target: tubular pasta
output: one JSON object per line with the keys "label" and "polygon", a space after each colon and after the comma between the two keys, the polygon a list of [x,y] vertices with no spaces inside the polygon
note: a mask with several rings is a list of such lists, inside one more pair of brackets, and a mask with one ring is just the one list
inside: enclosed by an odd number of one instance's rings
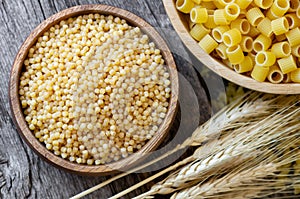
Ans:
{"label": "tubular pasta", "polygon": [[282,82],[284,78],[284,75],[280,69],[277,65],[274,65],[270,67],[269,72],[267,78],[271,83],[273,83],[277,84]]}
{"label": "tubular pasta", "polygon": [[224,40],[222,38],[224,33],[230,30],[229,26],[219,26],[217,27],[212,30],[212,35],[215,40],[220,43]]}
{"label": "tubular pasta", "polygon": [[271,7],[270,9],[274,15],[278,17],[282,17],[288,10],[290,6],[289,0],[274,0],[274,2]]}
{"label": "tubular pasta", "polygon": [[253,69],[251,73],[251,77],[257,81],[262,82],[264,82],[268,75],[269,71],[269,67],[265,67],[256,65],[253,68]]}
{"label": "tubular pasta", "polygon": [[269,18],[266,18],[262,19],[260,23],[257,25],[257,29],[264,35],[268,37],[270,37],[273,33],[271,24],[271,20]]}
{"label": "tubular pasta", "polygon": [[292,13],[288,14],[285,15],[285,16],[287,20],[289,25],[289,29],[293,29],[300,26],[300,20],[299,16],[298,18],[296,14]]}
{"label": "tubular pasta", "polygon": [[296,69],[290,73],[290,77],[292,82],[299,83],[300,83],[300,68],[298,68]]}
{"label": "tubular pasta", "polygon": [[293,71],[297,69],[297,66],[295,61],[292,55],[291,55],[288,57],[279,59],[277,62],[280,68],[284,75],[285,74],[286,74]]}
{"label": "tubular pasta", "polygon": [[290,0],[290,6],[288,11],[291,12],[296,12],[297,10],[298,9],[299,9],[300,4],[299,0]]}
{"label": "tubular pasta", "polygon": [[284,17],[280,17],[280,18],[272,20],[271,24],[272,30],[273,31],[275,35],[280,35],[285,33],[289,31],[289,24],[286,18]]}
{"label": "tubular pasta", "polygon": [[220,43],[216,49],[215,48],[216,52],[220,58],[224,60],[228,58],[227,55],[226,51],[227,47],[224,43],[221,43],[221,45]]}
{"label": "tubular pasta", "polygon": [[292,54],[296,57],[300,57],[300,45],[296,45],[298,46],[294,46],[292,49]]}
{"label": "tubular pasta", "polygon": [[236,19],[239,15],[240,14],[240,10],[239,6],[235,3],[229,3],[231,4],[227,4],[225,7],[225,16],[228,21],[232,21]]}
{"label": "tubular pasta", "polygon": [[231,29],[235,28],[239,30],[242,33],[240,34],[244,34],[244,35],[249,33],[250,29],[250,23],[245,19],[237,19],[233,21],[232,21],[230,25]]}
{"label": "tubular pasta", "polygon": [[253,68],[253,62],[251,58],[252,57],[246,56],[245,55],[244,61],[239,64],[234,65],[234,70],[238,73],[242,73],[251,71]]}
{"label": "tubular pasta", "polygon": [[243,36],[241,41],[240,43],[241,47],[244,52],[251,52],[253,49],[253,41],[252,37],[247,36]]}
{"label": "tubular pasta", "polygon": [[289,43],[285,41],[281,42],[273,44],[272,49],[271,47],[271,51],[276,57],[277,58],[281,58],[289,56],[291,53],[291,47]]}
{"label": "tubular pasta", "polygon": [[242,62],[243,62],[244,58],[244,55],[242,50],[240,46],[241,45],[235,45],[237,46],[233,46],[226,49],[226,51],[228,58],[232,65],[233,64],[238,64]]}
{"label": "tubular pasta", "polygon": [[223,9],[219,9],[215,11],[213,17],[214,15],[214,21],[216,25],[228,25],[229,23],[229,22],[225,15],[225,10]]}
{"label": "tubular pasta", "polygon": [[206,35],[210,32],[210,30],[206,28],[201,24],[195,24],[193,28],[191,29],[190,33],[192,37],[198,41],[199,41]]}
{"label": "tubular pasta", "polygon": [[255,59],[257,65],[262,66],[270,66],[274,65],[276,61],[276,56],[271,52],[265,51],[261,51],[257,53]]}
{"label": "tubular pasta", "polygon": [[253,7],[255,8],[251,8],[246,14],[246,17],[251,25],[253,26],[257,26],[259,23],[264,17],[263,13],[261,11],[258,7]]}
{"label": "tubular pasta", "polygon": [[263,9],[267,9],[271,7],[273,3],[273,0],[254,0],[254,3],[259,7]]}
{"label": "tubular pasta", "polygon": [[224,44],[228,46],[229,47],[234,46],[240,43],[242,38],[242,36],[239,30],[235,28],[232,29],[228,31],[223,34],[223,40]]}
{"label": "tubular pasta", "polygon": [[235,2],[238,4],[241,9],[245,9],[251,4],[253,0],[236,0]]}
{"label": "tubular pasta", "polygon": [[176,3],[176,8],[182,12],[185,13],[189,13],[194,6],[194,2],[191,0],[177,0]]}
{"label": "tubular pasta", "polygon": [[214,15],[210,15],[209,13],[208,17],[207,22],[203,24],[205,27],[213,29],[212,28],[218,27],[217,26],[214,20]]}
{"label": "tubular pasta", "polygon": [[192,8],[192,9],[190,13],[190,18],[192,22],[197,23],[203,23],[207,22],[208,18],[208,13],[206,8],[196,7]]}
{"label": "tubular pasta", "polygon": [[266,35],[261,34],[254,40],[253,44],[253,48],[255,52],[257,52],[261,51],[266,50],[271,46],[272,42],[271,38],[264,36]]}
{"label": "tubular pasta", "polygon": [[300,31],[298,27],[296,28],[291,30],[285,34],[289,43],[290,43],[291,47],[295,46],[300,44]]}
{"label": "tubular pasta", "polygon": [[206,53],[210,54],[218,45],[218,43],[208,34],[206,35],[200,40],[199,45]]}

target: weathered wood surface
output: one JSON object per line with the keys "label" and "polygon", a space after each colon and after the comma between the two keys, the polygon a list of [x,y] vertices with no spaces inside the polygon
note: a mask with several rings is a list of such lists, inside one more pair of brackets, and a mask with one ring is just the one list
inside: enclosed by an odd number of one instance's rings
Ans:
{"label": "weathered wood surface", "polygon": [[[186,91],[181,98],[182,104],[180,109],[185,109],[188,114],[180,114],[186,116],[181,118],[179,112],[171,131],[172,135],[175,133],[178,126],[186,126],[183,133],[187,134],[191,133],[196,124],[201,123],[208,119],[211,113],[205,91],[196,71],[189,62],[189,57],[179,38],[172,27],[164,9],[162,2],[158,0],[65,0],[0,0],[0,70],[1,74],[0,83],[0,198],[15,198],[19,199],[24,198],[67,198],[95,185],[110,177],[86,177],[73,174],[67,173],[52,166],[45,162],[32,151],[24,142],[18,134],[11,118],[9,103],[8,88],[8,84],[11,66],[21,44],[35,27],[46,18],[61,10],[72,6],[86,4],[106,4],[119,7],[130,11],[143,18],[155,27],[165,39],[174,54],[179,72],[187,79],[196,95],[196,102],[189,102],[187,99],[193,98],[193,93],[188,93],[189,89],[182,89]],[[152,173],[148,173],[132,174],[113,183],[89,195],[85,198],[107,198],[140,181]],[[151,184],[147,185],[129,194],[124,198],[130,198],[147,190]],[[193,106],[199,104],[199,110]]]}

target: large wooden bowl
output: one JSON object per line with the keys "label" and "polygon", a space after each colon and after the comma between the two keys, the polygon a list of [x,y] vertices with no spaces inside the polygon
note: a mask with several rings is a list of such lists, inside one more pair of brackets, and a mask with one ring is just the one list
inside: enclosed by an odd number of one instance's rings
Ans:
{"label": "large wooden bowl", "polygon": [[175,4],[176,0],[163,0],[164,6],[173,26],[183,42],[192,54],[205,65],[213,71],[222,77],[234,83],[247,88],[254,90],[268,93],[279,94],[300,94],[300,83],[294,83],[274,84],[267,82],[258,82],[251,78],[247,76],[237,73],[226,66],[221,62],[207,54],[189,34],[188,16],[183,13],[179,12],[176,8]]}
{"label": "large wooden bowl", "polygon": [[[128,168],[138,163],[139,160],[146,156],[148,152],[152,151],[159,145],[166,135],[175,117],[178,95],[178,76],[175,63],[171,53],[163,39],[160,36],[152,26],[139,17],[127,11],[114,7],[103,5],[84,5],[70,8],[62,11],[52,16],[40,24],[28,37],[21,47],[15,59],[11,72],[9,91],[10,97],[10,101],[13,117],[19,133],[27,143],[36,153],[49,162],[54,165],[65,170],[75,173],[87,175],[106,175],[119,170],[124,171]],[[171,94],[168,112],[165,119],[153,138],[146,143],[139,151],[126,158],[119,161],[104,165],[93,166],[83,165],[71,162],[53,154],[44,145],[38,141],[30,130],[24,118],[23,112],[21,107],[18,93],[19,87],[19,80],[21,72],[23,68],[23,63],[27,56],[30,47],[35,44],[36,40],[40,36],[53,25],[64,19],[90,13],[97,13],[105,15],[110,15],[117,16],[126,20],[130,25],[140,27],[143,32],[146,33],[161,51],[170,74],[171,84]]]}

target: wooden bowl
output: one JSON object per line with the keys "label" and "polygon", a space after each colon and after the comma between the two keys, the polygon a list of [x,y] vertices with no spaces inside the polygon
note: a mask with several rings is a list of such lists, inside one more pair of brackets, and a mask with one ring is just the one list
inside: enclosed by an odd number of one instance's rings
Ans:
{"label": "wooden bowl", "polygon": [[222,77],[234,83],[247,88],[258,91],[267,93],[280,94],[300,94],[300,83],[295,83],[274,84],[267,82],[258,82],[250,77],[237,73],[229,68],[221,62],[207,54],[189,34],[188,15],[182,13],[177,10],[175,4],[176,0],[163,0],[164,6],[173,26],[183,42],[192,54],[200,61],[213,71]]}
{"label": "wooden bowl", "polygon": [[[15,59],[11,72],[9,89],[10,99],[10,103],[13,117],[19,133],[31,148],[44,159],[56,166],[70,172],[87,175],[106,175],[120,170],[124,171],[128,168],[138,163],[139,160],[146,156],[148,152],[153,151],[162,141],[166,135],[175,117],[177,107],[178,93],[178,76],[175,63],[171,53],[163,39],[160,36],[152,26],[139,17],[127,11],[114,7],[103,5],[83,5],[70,8],[62,11],[52,16],[40,24],[28,37],[21,47]],[[165,119],[152,139],[147,142],[139,151],[121,160],[109,164],[93,166],[83,165],[71,162],[53,154],[51,151],[47,150],[45,146],[36,139],[26,123],[20,103],[18,92],[19,88],[19,79],[23,67],[23,63],[27,56],[30,47],[34,45],[38,37],[40,36],[53,25],[67,18],[86,14],[97,13],[105,15],[112,15],[126,20],[131,26],[140,27],[143,32],[147,34],[160,50],[165,60],[166,65],[170,74],[171,86],[171,94],[169,106]]]}

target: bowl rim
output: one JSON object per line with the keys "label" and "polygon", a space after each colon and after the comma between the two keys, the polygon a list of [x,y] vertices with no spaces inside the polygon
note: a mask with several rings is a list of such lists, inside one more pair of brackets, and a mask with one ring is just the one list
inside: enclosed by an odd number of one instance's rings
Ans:
{"label": "bowl rim", "polygon": [[[175,0],[163,0],[163,3],[168,16],[174,28],[181,39],[181,40],[185,45],[190,52],[201,62],[207,67],[222,77],[236,84],[252,90],[268,93],[275,94],[300,94],[300,83],[287,83],[275,84],[268,82],[258,82],[250,77],[237,73],[206,53],[190,35],[187,29],[181,21],[183,20],[184,13],[179,13],[176,8],[175,4]],[[209,65],[206,63],[210,63]]]}
{"label": "bowl rim", "polygon": [[[178,79],[178,75],[174,59],[166,43],[159,34],[150,24],[140,17],[126,10],[108,5],[96,4],[92,4],[88,5],[81,5],[68,8],[53,15],[42,22],[34,29],[26,39],[18,51],[11,69],[9,85],[9,101],[13,120],[17,128],[19,134],[25,141],[38,155],[51,164],[57,167],[72,173],[95,176],[100,175],[107,175],[121,171],[125,171],[139,163],[143,159],[161,143],[171,127],[177,111],[179,86]],[[91,13],[95,14],[112,15],[126,20],[131,26],[140,27],[144,34],[147,34],[156,45],[157,48],[160,49],[170,74],[171,86],[171,93],[168,110],[165,118],[154,137],[152,138],[138,151],[129,156],[118,161],[102,165],[88,165],[75,163],[56,155],[45,147],[33,134],[28,127],[23,114],[19,98],[19,81],[24,61],[27,56],[30,47],[35,44],[39,36],[40,36],[53,25],[56,24],[65,19]]]}

